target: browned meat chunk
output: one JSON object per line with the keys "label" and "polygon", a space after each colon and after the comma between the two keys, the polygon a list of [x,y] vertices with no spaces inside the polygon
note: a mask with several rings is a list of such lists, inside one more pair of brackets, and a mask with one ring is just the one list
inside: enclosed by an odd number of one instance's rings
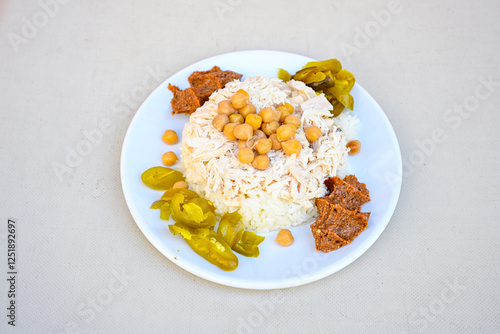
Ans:
{"label": "browned meat chunk", "polygon": [[360,191],[364,195],[369,197],[369,192],[367,188],[365,183],[362,183],[357,180],[356,176],[351,174],[352,175],[347,175],[344,179],[345,182],[351,185]]}
{"label": "browned meat chunk", "polygon": [[349,175],[342,180],[337,177],[332,177],[326,180],[325,184],[331,192],[328,196],[321,198],[316,198],[315,203],[319,213],[319,218],[310,226],[315,241],[317,251],[329,252],[340,248],[350,243],[363,231],[368,227],[368,222],[370,213],[359,213],[361,205],[370,200],[369,193],[365,184],[359,182],[354,175]]}
{"label": "browned meat chunk", "polygon": [[242,75],[232,71],[222,71],[217,73],[218,78],[220,79],[223,85],[223,86],[230,82],[241,79]]}
{"label": "browned meat chunk", "polygon": [[220,89],[224,86],[219,78],[215,76],[202,76],[203,80],[197,85],[192,87],[192,88],[201,104],[202,106],[206,102],[214,91]]}
{"label": "browned meat chunk", "polygon": [[319,251],[325,252],[325,253],[336,250],[342,247],[348,243],[333,232],[317,229],[312,231],[315,239],[316,246],[316,250]]}
{"label": "browned meat chunk", "polygon": [[325,218],[325,207],[323,207],[323,213],[317,221],[311,225],[311,229],[316,242],[316,249],[324,252],[328,252],[339,248],[351,242],[364,230],[368,227],[368,221],[370,213],[361,213],[345,209],[338,204],[330,204],[329,202],[328,213]]}
{"label": "browned meat chunk", "polygon": [[318,218],[322,218],[323,214],[325,219],[328,214],[328,211],[330,207],[330,202],[322,198],[316,198],[315,203],[317,207],[320,217]]}
{"label": "browned meat chunk", "polygon": [[367,202],[370,201],[370,197],[364,194],[359,190],[355,187],[348,183],[337,177],[331,177],[324,182],[331,194],[323,198],[334,204],[339,204],[349,210],[355,210],[359,211],[362,205]]}
{"label": "browned meat chunk", "polygon": [[196,86],[203,83],[205,80],[203,77],[204,75],[215,72],[221,72],[221,70],[218,66],[214,66],[213,68],[207,71],[196,71],[191,74],[188,78],[188,80],[191,86]]}
{"label": "browned meat chunk", "polygon": [[316,248],[319,251],[327,252],[335,250],[345,245],[346,241],[341,238],[333,232],[327,230],[330,223],[328,219],[331,209],[331,203],[318,197],[315,201],[319,212],[319,218],[310,226],[314,237],[315,238]]}
{"label": "browned meat chunk", "polygon": [[341,238],[349,242],[353,240],[364,230],[368,227],[368,220],[370,213],[360,213],[345,209],[339,205],[337,204],[331,206],[330,213],[327,219],[331,222],[327,229],[337,234]]}
{"label": "browned meat chunk", "polygon": [[192,88],[184,89],[186,90],[181,90],[176,86],[169,84],[168,88],[174,95],[171,101],[172,109],[172,115],[184,113],[186,114],[190,114],[196,110],[201,105],[195,93]]}
{"label": "browned meat chunk", "polygon": [[210,72],[203,74],[199,74],[193,77],[191,75],[189,80],[192,87],[194,87],[203,84],[204,81],[208,79],[215,80],[214,78],[217,78],[223,86],[232,81],[241,79],[242,75],[231,71],[221,71],[217,72]]}
{"label": "browned meat chunk", "polygon": [[183,113],[190,114],[207,101],[213,92],[222,88],[226,85],[225,84],[236,79],[241,79],[242,75],[231,71],[222,71],[218,66],[214,66],[213,68],[207,71],[196,71],[191,74],[188,79],[191,87],[183,91],[177,87],[169,84],[169,89],[174,93],[174,97],[171,102],[173,115]]}

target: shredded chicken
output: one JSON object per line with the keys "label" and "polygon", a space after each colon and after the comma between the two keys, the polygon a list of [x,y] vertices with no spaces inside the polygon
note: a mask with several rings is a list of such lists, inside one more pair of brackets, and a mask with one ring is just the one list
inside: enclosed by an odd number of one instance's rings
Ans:
{"label": "shredded chicken", "polygon": [[[314,198],[324,196],[326,189],[323,182],[327,177],[337,175],[338,168],[347,165],[346,138],[342,131],[338,131],[330,113],[331,105],[322,94],[317,96],[315,92],[303,83],[294,80],[284,83],[278,79],[271,79],[260,76],[247,79],[243,82],[235,81],[227,84],[225,88],[214,93],[206,103],[190,116],[190,122],[184,127],[183,136],[181,161],[188,183],[195,183],[205,194],[208,199],[215,193],[229,207],[238,207],[244,198],[263,191],[268,193],[274,198],[281,198],[298,204],[307,209],[314,205]],[[302,150],[299,156],[287,156],[281,151],[271,150],[268,154],[271,166],[264,170],[257,170],[250,165],[240,163],[236,156],[238,150],[236,142],[229,141],[224,134],[213,127],[212,120],[217,114],[217,105],[220,101],[228,99],[239,89],[245,89],[250,94],[250,102],[256,106],[257,112],[264,107],[278,107],[287,101],[294,106],[296,114],[300,117],[303,126],[316,125],[322,130],[322,136],[312,144],[307,141],[302,127],[298,129],[295,138],[301,142]]]}

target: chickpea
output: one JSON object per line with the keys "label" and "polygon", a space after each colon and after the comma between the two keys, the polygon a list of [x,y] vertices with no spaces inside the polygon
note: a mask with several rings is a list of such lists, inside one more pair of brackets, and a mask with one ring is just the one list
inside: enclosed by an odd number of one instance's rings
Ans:
{"label": "chickpea", "polygon": [[237,123],[229,123],[225,125],[223,131],[227,138],[232,141],[236,141],[237,139],[234,135],[234,128],[238,125],[240,125]]}
{"label": "chickpea", "polygon": [[252,163],[252,166],[257,169],[261,170],[265,170],[268,166],[269,168],[269,159],[267,155],[256,155]]}
{"label": "chickpea", "polygon": [[275,112],[272,108],[268,107],[266,108],[264,108],[259,111],[259,115],[262,117],[262,121],[265,123],[269,123],[272,121],[274,121],[274,116]]}
{"label": "chickpea", "polygon": [[270,123],[264,123],[262,126],[262,131],[268,136],[272,135],[271,134],[276,132],[279,127],[279,123],[275,121],[271,121]]}
{"label": "chickpea", "polygon": [[236,112],[236,110],[233,106],[230,100],[225,100],[218,103],[218,114],[223,114],[228,116]]}
{"label": "chickpea", "polygon": [[305,135],[307,139],[309,142],[313,142],[317,140],[321,135],[321,129],[318,127],[313,125],[305,128],[304,129]]}
{"label": "chickpea", "polygon": [[296,130],[295,126],[294,126],[290,124],[286,124],[279,127],[278,128],[276,132],[277,136],[277,138],[279,141],[283,141],[294,138],[295,136]]}
{"label": "chickpea", "polygon": [[237,124],[234,128],[234,136],[238,139],[247,141],[246,140],[250,139],[253,135],[253,129],[251,125],[249,124],[243,124],[229,123],[232,124]]}
{"label": "chickpea", "polygon": [[163,163],[167,166],[171,166],[175,164],[178,160],[178,158],[174,152],[170,151],[168,152],[167,152],[162,155],[162,159]]}
{"label": "chickpea", "polygon": [[240,89],[235,93],[241,93],[248,97],[249,97],[249,93],[242,89]]}
{"label": "chickpea", "polygon": [[276,236],[275,242],[284,247],[290,246],[294,241],[294,238],[290,230],[286,229],[281,229],[278,233],[277,238]]}
{"label": "chickpea", "polygon": [[247,141],[247,146],[251,148],[253,148],[256,141],[262,138],[267,138],[267,137],[264,132],[258,129],[256,130],[254,130],[254,134],[252,138]]}
{"label": "chickpea", "polygon": [[230,121],[228,116],[224,114],[220,114],[216,116],[215,116],[212,121],[212,124],[218,131],[222,132],[224,129],[225,125],[229,123],[229,121]]}
{"label": "chickpea", "polygon": [[280,110],[275,110],[274,113],[274,121],[279,122],[280,122],[281,116],[282,111]]}
{"label": "chickpea", "polygon": [[301,122],[300,118],[296,115],[290,115],[286,117],[284,123],[286,124],[290,124],[296,127],[297,128],[299,128],[301,124]]}
{"label": "chickpea", "polygon": [[262,123],[262,117],[258,115],[254,114],[250,114],[246,117],[245,122],[246,124],[250,124],[252,126],[253,130],[256,130],[260,128]]}
{"label": "chickpea", "polygon": [[292,139],[282,142],[282,144],[283,150],[286,155],[291,156],[292,154],[296,154],[298,156],[300,155],[301,149],[302,148],[301,144],[298,140]]}
{"label": "chickpea", "polygon": [[237,109],[243,108],[243,107],[247,105],[249,98],[248,96],[243,93],[239,92],[236,92],[231,98],[231,102],[233,107]]}
{"label": "chickpea", "polygon": [[239,161],[244,164],[251,163],[254,159],[254,154],[252,149],[245,147],[240,149],[237,156]]}
{"label": "chickpea", "polygon": [[294,108],[291,104],[287,102],[288,103],[286,103],[282,106],[288,109],[290,114],[292,114],[294,112]]}
{"label": "chickpea", "polygon": [[186,182],[184,181],[177,181],[172,187],[172,189],[184,188],[188,188],[188,186]]}
{"label": "chickpea", "polygon": [[240,109],[239,108],[239,113],[245,118],[250,114],[256,114],[256,108],[255,106],[251,104],[247,104],[247,105]]}
{"label": "chickpea", "polygon": [[272,140],[267,138],[260,138],[262,139],[258,139],[255,143],[255,148],[259,154],[266,154],[271,150],[272,146]]}
{"label": "chickpea", "polygon": [[245,119],[244,118],[241,114],[237,113],[236,113],[229,116],[229,122],[234,123],[244,123]]}
{"label": "chickpea", "polygon": [[276,110],[280,110],[281,112],[280,116],[280,120],[278,120],[282,123],[284,123],[286,117],[290,115],[290,113],[288,109],[284,107],[280,107]]}
{"label": "chickpea", "polygon": [[274,133],[269,136],[269,140],[270,138],[272,142],[272,149],[277,150],[281,149],[282,147],[280,142],[278,141],[276,133]]}
{"label": "chickpea", "polygon": [[240,149],[244,148],[248,148],[250,146],[248,146],[246,141],[239,141],[238,144],[238,149],[242,150]]}
{"label": "chickpea", "polygon": [[351,149],[350,150],[348,154],[351,155],[355,155],[359,153],[361,148],[361,142],[357,140],[354,140],[347,143],[347,148]]}
{"label": "chickpea", "polygon": [[283,105],[281,106],[280,106],[277,108],[275,109],[280,111],[283,112],[288,112],[286,113],[291,114],[288,108],[287,108]]}
{"label": "chickpea", "polygon": [[254,130],[254,137],[261,138],[267,138],[267,136],[262,130],[258,129]]}
{"label": "chickpea", "polygon": [[162,137],[163,140],[166,144],[173,145],[178,143],[178,137],[175,131],[171,130],[166,130],[163,136]]}

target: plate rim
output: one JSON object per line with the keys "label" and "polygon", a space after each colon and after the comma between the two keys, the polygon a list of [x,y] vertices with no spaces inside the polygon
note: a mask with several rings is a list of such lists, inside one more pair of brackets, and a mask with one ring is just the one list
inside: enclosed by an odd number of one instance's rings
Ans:
{"label": "plate rim", "polygon": [[312,62],[317,60],[300,54],[283,51],[258,49],[260,50],[244,50],[219,54],[202,59],[184,67],[168,77],[150,92],[148,96],[137,109],[127,128],[120,153],[120,178],[122,190],[126,203],[134,221],[148,241],[163,255],[176,265],[189,272],[199,277],[218,284],[238,288],[252,290],[265,290],[280,289],[294,287],[314,282],[329,276],[343,269],[354,262],[370,248],[379,238],[389,224],[399,201],[402,185],[402,157],[399,142],[394,129],[384,110],[373,97],[357,81],[355,84],[369,100],[381,110],[384,118],[384,122],[388,124],[391,130],[389,134],[397,152],[396,159],[398,173],[397,188],[395,192],[396,197],[387,209],[385,215],[388,215],[387,222],[384,227],[374,234],[362,244],[352,250],[349,260],[331,270],[325,270],[321,275],[310,275],[303,279],[297,280],[296,278],[288,279],[282,279],[266,282],[259,282],[258,286],[252,285],[248,285],[247,280],[240,281],[236,281],[228,279],[224,276],[212,276],[194,266],[190,266],[181,261],[176,261],[175,256],[165,251],[159,243],[156,235],[150,230],[146,229],[145,224],[140,224],[139,214],[130,202],[131,199],[127,196],[128,189],[125,180],[124,172],[125,156],[124,152],[130,139],[130,135],[132,126],[137,121],[139,112],[148,101],[152,99],[155,92],[167,83],[172,81],[171,79],[189,67],[195,67],[199,64],[221,57],[236,55],[256,53],[278,53],[290,56],[298,56],[310,59]]}

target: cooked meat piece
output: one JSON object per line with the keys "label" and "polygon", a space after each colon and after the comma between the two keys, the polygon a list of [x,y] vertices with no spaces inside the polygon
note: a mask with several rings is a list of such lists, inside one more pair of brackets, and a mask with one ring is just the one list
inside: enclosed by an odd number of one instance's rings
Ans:
{"label": "cooked meat piece", "polygon": [[352,175],[347,175],[344,179],[345,182],[351,185],[360,191],[364,195],[369,197],[369,191],[367,188],[365,183],[362,183],[357,180],[356,176],[351,174]]}
{"label": "cooked meat piece", "polygon": [[318,209],[319,215],[318,219],[314,223],[317,228],[323,228],[329,224],[323,224],[325,223],[330,211],[330,208],[331,204],[327,201],[323,199],[319,198],[316,198],[315,202]]}
{"label": "cooked meat piece", "polygon": [[211,72],[203,74],[197,75],[194,77],[190,77],[190,83],[192,87],[196,87],[201,85],[208,80],[221,82],[219,84],[223,87],[228,83],[232,81],[241,79],[242,75],[231,71],[220,71],[218,72]]}
{"label": "cooked meat piece", "polygon": [[365,195],[355,187],[345,182],[341,179],[337,177],[329,177],[325,182],[325,184],[329,190],[330,190],[331,194],[323,198],[333,204],[339,204],[349,210],[354,210],[359,211],[362,205],[367,202],[370,201],[370,197]]}
{"label": "cooked meat piece", "polygon": [[327,213],[328,215],[329,206],[330,208],[330,203],[326,200],[322,198],[316,198],[315,201],[319,214],[320,219],[324,214],[326,218]]}
{"label": "cooked meat piece", "polygon": [[316,250],[325,252],[325,253],[336,250],[342,247],[348,243],[333,232],[317,229],[316,230],[312,230],[314,238],[315,238]]}
{"label": "cooked meat piece", "polygon": [[174,97],[171,102],[172,106],[172,113],[175,114],[183,113],[190,114],[207,101],[213,92],[222,88],[226,85],[225,84],[236,79],[241,79],[242,75],[231,71],[222,71],[218,66],[214,66],[213,68],[207,71],[196,71],[191,74],[188,79],[191,87],[183,91],[177,87],[169,84],[169,89],[174,93]]}
{"label": "cooked meat piece", "polygon": [[199,79],[203,79],[203,81],[200,81],[198,85],[192,87],[195,94],[200,102],[200,105],[203,105],[209,98],[214,91],[220,89],[224,86],[219,78],[215,76],[203,76]]}
{"label": "cooked meat piece", "polygon": [[340,182],[337,180],[341,180],[341,179],[335,176],[336,177],[330,177],[324,181],[324,183],[330,193],[333,192],[335,186],[335,182]]}
{"label": "cooked meat piece", "polygon": [[186,90],[181,90],[176,86],[169,84],[168,88],[174,95],[171,101],[172,109],[172,115],[183,113],[190,114],[196,110],[201,105],[195,93],[192,88],[184,89]]}
{"label": "cooked meat piece", "polygon": [[232,81],[241,79],[242,75],[232,71],[223,71],[216,73],[218,77],[221,81],[223,85],[223,86]]}
{"label": "cooked meat piece", "polygon": [[317,207],[320,214],[319,218],[310,226],[314,239],[315,237],[316,250],[326,252],[332,251],[337,249],[341,247],[347,243],[341,238],[333,232],[327,230],[329,223],[328,218],[330,214],[332,205],[327,201],[318,197],[315,202],[316,202]]}
{"label": "cooked meat piece", "polygon": [[200,78],[209,73],[216,72],[221,72],[221,70],[218,66],[214,66],[213,68],[207,71],[196,71],[191,74],[188,78],[188,80],[191,86],[196,86],[203,82],[206,79],[201,78],[200,80]]}
{"label": "cooked meat piece", "polygon": [[315,240],[316,248],[318,251],[329,252],[338,249],[351,242],[363,231],[368,227],[368,222],[370,213],[360,213],[359,211],[364,203],[370,201],[369,192],[364,183],[359,182],[354,175],[348,175],[343,180],[337,177],[330,177],[325,181],[325,185],[331,193],[323,198],[316,198],[315,203],[319,213],[319,218],[310,226]]}
{"label": "cooked meat piece", "polygon": [[349,210],[348,210],[337,204],[331,204],[330,211],[328,216],[323,224],[327,223],[329,224],[326,229],[335,233],[347,242],[351,242],[355,238],[364,230],[368,227],[368,220],[371,213],[361,213]]}
{"label": "cooked meat piece", "polygon": [[327,216],[321,215],[317,221],[310,226],[316,243],[316,249],[319,251],[328,252],[339,248],[351,242],[364,230],[368,227],[368,221],[370,213],[360,213],[348,210],[337,204],[332,204],[320,199],[316,202],[322,205],[323,212],[327,212],[325,205],[328,205],[328,212]]}

